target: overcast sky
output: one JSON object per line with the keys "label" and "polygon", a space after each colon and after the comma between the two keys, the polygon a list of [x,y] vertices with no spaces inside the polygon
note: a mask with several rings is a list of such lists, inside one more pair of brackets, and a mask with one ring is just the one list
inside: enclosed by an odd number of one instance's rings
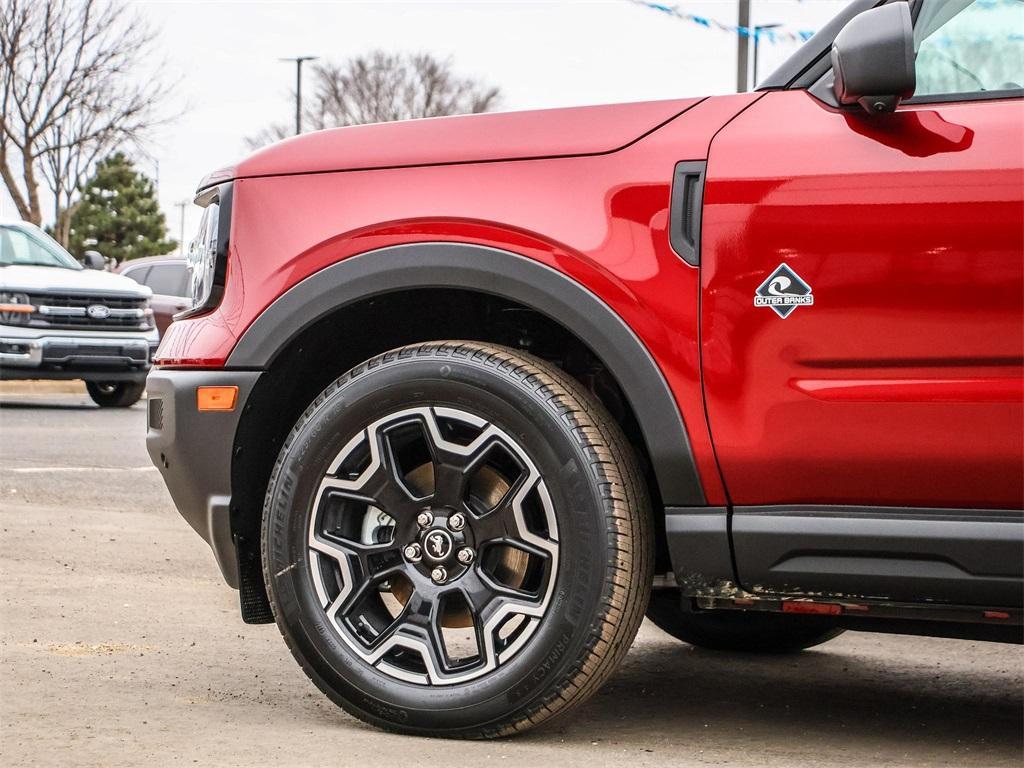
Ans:
{"label": "overcast sky", "polygon": [[[200,177],[247,154],[244,140],[272,121],[293,121],[294,64],[278,62],[279,56],[314,55],[336,61],[377,48],[398,52],[425,52],[451,58],[459,75],[477,77],[502,89],[502,111],[726,93],[736,91],[736,39],[728,33],[702,27],[623,0],[483,2],[432,2],[427,0],[400,2],[139,2],[129,7],[144,17],[158,34],[162,60],[151,63],[177,84],[173,121],[154,135],[148,147],[152,158],[137,157],[139,169],[153,177],[159,164],[159,194],[173,238],[179,238],[180,214],[174,203],[190,199]],[[752,0],[752,24],[782,23],[787,30],[819,29],[847,0]],[[679,9],[730,24],[737,22],[737,0],[678,0]],[[761,44],[760,73],[765,75],[797,48],[798,43]],[[198,208],[186,207],[186,240],[198,224]],[[0,197],[0,215],[15,215],[5,194]]]}

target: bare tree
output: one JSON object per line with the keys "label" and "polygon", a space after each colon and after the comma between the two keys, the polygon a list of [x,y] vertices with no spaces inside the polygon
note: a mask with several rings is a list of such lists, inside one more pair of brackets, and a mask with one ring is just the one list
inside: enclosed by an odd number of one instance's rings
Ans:
{"label": "bare tree", "polygon": [[168,92],[167,87],[154,79],[141,77],[138,68],[151,49],[154,35],[117,0],[0,0],[0,175],[22,219],[41,224],[40,184],[46,184],[55,201],[55,234],[66,243],[73,195],[99,158],[120,145],[137,141],[157,122],[156,105]]}
{"label": "bare tree", "polygon": [[[315,129],[417,118],[484,112],[494,108],[500,100],[500,90],[454,74],[450,60],[440,60],[426,53],[411,55],[390,54],[377,50],[366,55],[352,58],[341,64],[326,63],[315,67],[313,96],[303,111],[303,124]],[[246,142],[254,149],[291,135],[291,127],[285,124],[274,124]]]}

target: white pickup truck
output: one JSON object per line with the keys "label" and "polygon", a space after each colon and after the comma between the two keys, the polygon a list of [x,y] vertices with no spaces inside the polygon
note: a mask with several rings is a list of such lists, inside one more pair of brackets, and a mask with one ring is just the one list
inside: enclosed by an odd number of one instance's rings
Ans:
{"label": "white pickup truck", "polygon": [[158,338],[150,303],[151,290],[126,277],[104,271],[98,255],[91,254],[98,269],[84,269],[70,254],[38,227],[28,223],[0,221],[0,380],[23,379],[84,380],[91,398],[102,407],[128,407],[140,399]]}

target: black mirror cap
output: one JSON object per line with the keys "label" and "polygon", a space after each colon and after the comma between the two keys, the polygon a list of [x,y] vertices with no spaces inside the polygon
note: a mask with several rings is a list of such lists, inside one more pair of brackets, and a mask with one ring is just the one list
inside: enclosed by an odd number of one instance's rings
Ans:
{"label": "black mirror cap", "polygon": [[831,58],[834,76],[833,88],[837,101],[842,105],[860,104],[869,114],[894,111],[902,99],[912,96],[916,88],[915,61],[912,20],[908,3],[899,1],[866,11],[853,18],[836,36],[831,51]]}
{"label": "black mirror cap", "polygon": [[89,250],[84,252],[83,256],[84,264],[88,269],[99,270],[105,270],[105,260],[99,252],[94,250]]}

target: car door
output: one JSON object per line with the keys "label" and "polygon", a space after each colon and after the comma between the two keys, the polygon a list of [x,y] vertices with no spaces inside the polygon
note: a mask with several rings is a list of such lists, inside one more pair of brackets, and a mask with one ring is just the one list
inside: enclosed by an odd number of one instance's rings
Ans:
{"label": "car door", "polygon": [[704,197],[701,330],[707,413],[718,459],[733,507],[731,527],[739,580],[746,587],[793,594],[848,591],[853,582],[861,595],[971,603],[996,599],[1019,603],[1022,481],[1024,317],[1024,136],[1022,6],[1019,0],[926,0],[916,7],[917,95],[892,114],[870,115],[859,109],[837,109],[804,90],[770,92],[722,130],[711,146]]}

